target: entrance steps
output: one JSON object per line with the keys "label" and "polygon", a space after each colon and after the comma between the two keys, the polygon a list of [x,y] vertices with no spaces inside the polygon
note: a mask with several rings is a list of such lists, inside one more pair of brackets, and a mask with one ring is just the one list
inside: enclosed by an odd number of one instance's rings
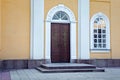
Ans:
{"label": "entrance steps", "polygon": [[97,68],[96,66],[88,64],[80,63],[51,63],[49,64],[41,64],[41,66],[36,68],[38,70],[44,73],[50,73],[63,72],[102,72],[106,71],[102,68]]}

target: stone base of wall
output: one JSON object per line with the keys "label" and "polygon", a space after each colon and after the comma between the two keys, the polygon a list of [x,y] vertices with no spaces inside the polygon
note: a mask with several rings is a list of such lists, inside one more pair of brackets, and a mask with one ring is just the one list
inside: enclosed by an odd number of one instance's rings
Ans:
{"label": "stone base of wall", "polygon": [[44,63],[45,60],[0,60],[0,71],[10,70],[21,69],[29,69],[34,68],[38,66],[40,66],[40,64]]}
{"label": "stone base of wall", "polygon": [[[50,63],[50,60],[45,60],[41,59],[43,60],[0,60],[0,70],[4,70],[15,69],[29,69],[34,68],[39,66],[43,63]],[[80,60],[82,59],[78,59],[76,60],[72,60],[72,63],[81,63],[92,64],[98,67],[120,67],[120,59],[84,59]]]}
{"label": "stone base of wall", "polygon": [[86,60],[87,59],[83,60],[78,60],[78,63],[83,63],[92,64],[98,67],[120,67],[120,59],[90,59]]}

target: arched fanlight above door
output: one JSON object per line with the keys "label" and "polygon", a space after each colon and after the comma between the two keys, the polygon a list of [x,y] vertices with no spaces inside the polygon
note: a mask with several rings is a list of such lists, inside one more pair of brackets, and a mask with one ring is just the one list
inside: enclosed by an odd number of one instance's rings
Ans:
{"label": "arched fanlight above door", "polygon": [[55,13],[52,19],[53,20],[69,20],[69,16],[64,12],[63,11],[59,11]]}

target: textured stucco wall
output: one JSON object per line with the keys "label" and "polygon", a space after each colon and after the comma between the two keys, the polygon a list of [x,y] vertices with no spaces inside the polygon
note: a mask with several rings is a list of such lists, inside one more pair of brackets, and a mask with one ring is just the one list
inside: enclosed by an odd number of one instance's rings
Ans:
{"label": "textured stucco wall", "polygon": [[1,43],[2,49],[0,51],[0,59],[29,59],[29,45],[30,47],[29,43],[30,39],[29,37],[30,29],[29,31],[30,27],[30,0],[1,0],[1,5],[2,3],[1,10],[2,8],[1,13],[1,18],[2,22],[1,29],[2,29],[1,36],[1,40],[2,38]]}

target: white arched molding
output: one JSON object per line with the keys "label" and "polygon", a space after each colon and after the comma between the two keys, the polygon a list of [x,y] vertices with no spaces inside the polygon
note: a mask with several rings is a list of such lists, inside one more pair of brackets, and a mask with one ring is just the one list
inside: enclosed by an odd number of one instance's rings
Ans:
{"label": "white arched molding", "polygon": [[[90,26],[91,30],[90,28],[91,32],[90,30],[91,34],[90,32],[91,36],[90,34],[91,40],[90,38],[91,42],[91,45],[90,43],[91,49],[91,51],[94,52],[109,52],[110,50],[110,24],[109,19],[106,15],[101,12],[94,14],[92,18],[91,19]],[[100,17],[104,19],[106,26],[106,48],[101,50],[100,49],[96,49],[96,51],[93,46],[94,46],[93,43],[94,43],[93,40],[93,33],[94,35],[93,28],[94,30],[93,24],[96,18],[97,18]]]}
{"label": "white arched molding", "polygon": [[54,7],[50,10],[49,11],[47,15],[47,17],[46,21],[52,22],[52,18],[56,12],[61,11],[62,11],[68,14],[69,18],[70,18],[70,22],[76,22],[75,17],[72,11],[67,7],[61,4],[59,4],[59,5]]}
{"label": "white arched molding", "polygon": [[[51,61],[51,23],[55,23],[55,21],[52,20],[53,17],[56,12],[61,11],[65,12],[69,17],[69,22],[68,23],[70,23],[70,59],[73,60],[71,59],[76,59],[77,58],[76,53],[76,22],[75,17],[72,11],[67,7],[61,4],[59,5],[58,5],[54,7],[50,10],[49,11],[47,15],[46,22],[46,27],[45,25],[46,29],[46,33],[45,44],[45,59],[50,59]],[[65,23],[67,22],[61,21],[57,22],[59,21],[56,22],[57,23]]]}

